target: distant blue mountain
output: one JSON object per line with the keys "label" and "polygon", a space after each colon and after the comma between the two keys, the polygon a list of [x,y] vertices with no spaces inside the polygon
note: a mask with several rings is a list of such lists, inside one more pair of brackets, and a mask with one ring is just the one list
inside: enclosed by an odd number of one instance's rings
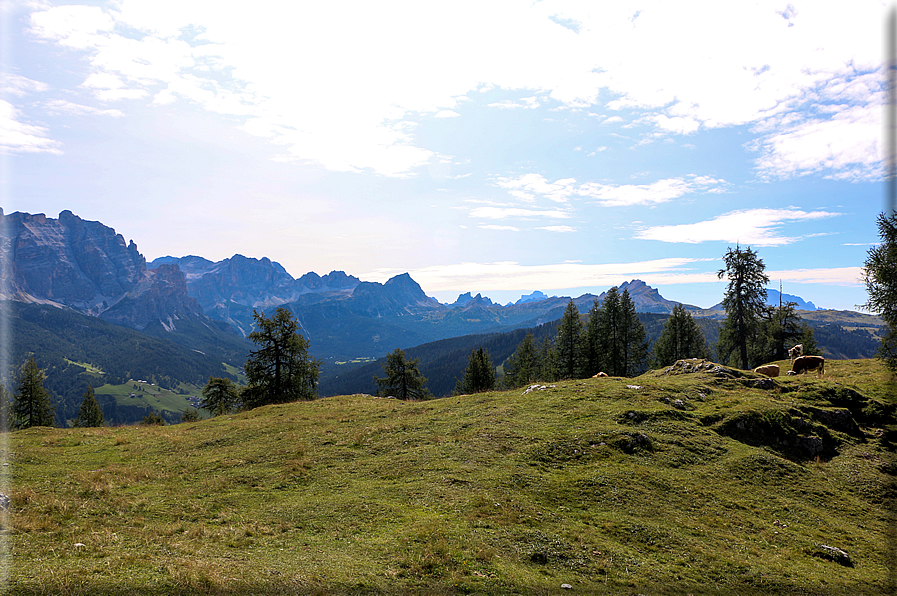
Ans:
{"label": "distant blue mountain", "polygon": [[796,310],[805,310],[809,311],[824,310],[819,308],[811,302],[806,301],[799,296],[788,294],[782,294],[777,290],[768,289],[766,303],[772,306],[778,306],[780,303],[780,295],[782,304],[792,302],[797,304]]}
{"label": "distant blue mountain", "polygon": [[452,307],[462,307],[472,303],[485,306],[491,306],[495,304],[490,298],[482,296],[479,292],[476,296],[471,296],[471,291],[460,295],[452,305],[448,305]]}
{"label": "distant blue mountain", "polygon": [[521,296],[522,297],[513,304],[521,304],[533,302],[538,302],[549,298],[550,297],[540,291],[536,290],[530,294]]}

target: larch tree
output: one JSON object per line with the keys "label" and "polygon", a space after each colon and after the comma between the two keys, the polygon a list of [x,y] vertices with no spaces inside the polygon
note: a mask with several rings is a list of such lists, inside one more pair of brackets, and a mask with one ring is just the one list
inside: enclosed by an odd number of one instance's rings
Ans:
{"label": "larch tree", "polygon": [[887,325],[879,350],[879,357],[891,372],[897,372],[897,213],[886,214],[882,213],[877,217],[880,239],[880,243],[868,251],[864,267],[864,279],[869,299],[860,307],[881,317]]}
{"label": "larch tree", "polygon": [[321,362],[309,356],[309,343],[298,331],[300,326],[288,309],[279,306],[271,318],[254,310],[255,328],[247,337],[260,348],[251,352],[244,367],[248,385],[243,392],[244,406],[250,408],[271,404],[315,399]]}
{"label": "larch tree", "polygon": [[454,393],[457,394],[470,394],[493,390],[495,387],[495,371],[488,353],[484,348],[481,347],[472,351],[469,357],[468,365],[463,374],[462,379],[458,380]]}
{"label": "larch tree", "polygon": [[392,353],[388,354],[385,361],[382,365],[386,376],[382,378],[374,376],[374,382],[378,385],[377,396],[391,396],[406,400],[417,400],[430,399],[432,395],[426,386],[427,379],[421,373],[419,369],[419,359],[408,360],[403,349],[397,348]]}
{"label": "larch tree", "polygon": [[582,342],[583,338],[583,325],[577,308],[572,299],[568,303],[557,330],[553,347],[554,355],[557,368],[558,379],[573,379],[581,377],[583,370],[582,356],[583,352]]}
{"label": "larch tree", "polygon": [[648,342],[644,326],[638,317],[635,306],[627,290],[624,290],[620,297],[620,309],[621,331],[620,339],[623,376],[636,376],[642,373],[647,369],[648,359]]}
{"label": "larch tree", "polygon": [[598,338],[598,344],[597,348],[601,357],[601,363],[600,367],[603,371],[612,376],[625,376],[625,364],[623,358],[622,340],[623,334],[622,328],[623,324],[619,290],[615,285],[607,291],[599,313]]}
{"label": "larch tree", "polygon": [[76,418],[73,422],[73,427],[100,427],[104,425],[105,421],[103,413],[96,399],[93,387],[89,385],[85,393]]}
{"label": "larch tree", "polygon": [[722,362],[729,363],[733,352],[737,352],[742,369],[750,369],[752,361],[749,357],[749,345],[757,339],[761,317],[765,307],[765,300],[767,295],[766,286],[769,282],[769,278],[765,273],[765,264],[750,247],[742,249],[737,244],[735,249],[729,248],[723,258],[725,267],[717,272],[719,280],[726,276],[729,282],[722,303],[727,315],[726,321],[721,329],[717,351]]}
{"label": "larch tree", "polygon": [[55,426],[55,414],[49,393],[43,386],[46,376],[44,372],[37,364],[32,355],[20,368],[17,378],[17,389],[13,406],[13,414],[16,428],[27,428],[37,426]]}
{"label": "larch tree", "polygon": [[224,377],[214,377],[210,376],[209,380],[202,390],[203,399],[199,405],[199,408],[209,411],[212,416],[227,414],[237,409],[240,401],[240,393],[238,387],[231,379]]}
{"label": "larch tree", "polygon": [[507,358],[503,366],[504,374],[502,381],[502,385],[507,388],[516,388],[530,383],[540,378],[539,352],[535,344],[534,336],[530,333],[525,336],[512,355]]}
{"label": "larch tree", "polygon": [[596,298],[589,310],[584,332],[584,352],[583,356],[584,364],[584,376],[591,377],[600,372],[604,362],[601,350],[601,322],[602,306]]}
{"label": "larch tree", "polygon": [[660,335],[654,345],[652,355],[652,366],[659,368],[671,365],[680,359],[697,358],[709,358],[709,350],[703,332],[691,314],[680,303],[675,306]]}

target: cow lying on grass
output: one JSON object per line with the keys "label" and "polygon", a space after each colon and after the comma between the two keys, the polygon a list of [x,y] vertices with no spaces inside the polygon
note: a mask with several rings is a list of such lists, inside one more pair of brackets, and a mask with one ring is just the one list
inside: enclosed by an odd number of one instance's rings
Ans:
{"label": "cow lying on grass", "polygon": [[801,356],[795,359],[791,371],[788,371],[787,375],[796,375],[813,370],[818,370],[817,374],[821,373],[824,374],[824,369],[825,361],[823,357],[819,356]]}
{"label": "cow lying on grass", "polygon": [[780,367],[774,363],[769,365],[759,366],[754,369],[754,372],[765,375],[769,377],[778,377],[780,374]]}

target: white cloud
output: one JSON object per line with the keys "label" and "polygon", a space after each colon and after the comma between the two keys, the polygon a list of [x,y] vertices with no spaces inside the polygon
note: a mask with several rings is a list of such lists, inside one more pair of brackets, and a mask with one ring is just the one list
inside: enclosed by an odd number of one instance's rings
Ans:
{"label": "white cloud", "polygon": [[460,114],[453,110],[441,110],[435,114],[435,118],[455,118],[460,116]]}
{"label": "white cloud", "polygon": [[[516,262],[475,263],[471,262],[421,268],[409,271],[410,275],[429,292],[450,291],[465,291],[475,287],[478,291],[509,290],[513,291],[531,288],[541,288],[545,291],[568,288],[616,285],[630,279],[662,279],[670,283],[713,282],[717,281],[715,272],[702,272],[693,270],[701,262],[715,262],[719,259],[669,258],[630,263],[586,264],[571,262],[542,265],[522,265]],[[394,269],[377,269],[360,277],[373,281],[385,281],[398,273],[405,272]]]}
{"label": "white cloud", "polygon": [[[95,88],[94,93],[103,100],[136,99],[162,104],[176,98],[215,112],[247,119],[245,129],[283,147],[281,158],[315,162],[338,171],[372,170],[385,175],[404,176],[436,156],[432,149],[418,145],[410,130],[396,131],[394,123],[418,114],[448,115],[468,93],[496,89],[518,93],[522,98],[495,103],[496,107],[603,107],[636,109],[637,119],[663,134],[686,134],[699,129],[763,123],[812,107],[819,117],[795,121],[792,128],[767,135],[760,144],[760,173],[816,171],[851,180],[874,175],[871,119],[862,110],[878,105],[869,98],[881,85],[855,82],[880,68],[882,20],[886,7],[876,0],[855,1],[848,10],[827,2],[794,2],[786,20],[780,2],[729,3],[723,11],[713,3],[617,2],[600,5],[574,0],[545,0],[538,3],[453,1],[449,4],[354,3],[351,10],[338,3],[260,4],[251,11],[213,1],[131,0],[102,7],[67,5],[35,10],[31,19],[31,31],[40,38],[85,55],[92,74],[117,76],[123,86]],[[836,100],[857,113],[824,116],[824,107]],[[812,158],[821,158],[822,168],[809,169]],[[850,122],[861,124],[862,131],[849,130]]]}
{"label": "white cloud", "polygon": [[492,107],[502,109],[512,109],[516,108],[533,109],[540,107],[540,104],[537,97],[527,97],[529,98],[524,98],[519,101],[503,100],[499,102],[488,104],[488,107]]}
{"label": "white cloud", "polygon": [[756,161],[759,174],[765,178],[786,178],[820,172],[830,178],[848,180],[875,180],[882,177],[881,105],[866,105],[845,107],[826,118],[821,117],[798,121],[787,126],[783,130],[767,135],[750,145],[762,154]]}
{"label": "white cloud", "polygon": [[863,286],[863,267],[844,267],[842,268],[782,270],[765,272],[772,279],[800,283],[814,283],[843,286]]}
{"label": "white cloud", "polygon": [[47,128],[19,121],[19,113],[13,105],[0,99],[0,151],[18,153],[42,153],[61,154],[60,143],[47,137]]}
{"label": "white cloud", "polygon": [[37,81],[12,73],[0,73],[0,94],[5,95],[13,95],[19,97],[36,92],[41,92],[45,91],[49,88],[45,83]]}
{"label": "white cloud", "polygon": [[520,228],[512,226],[507,226],[487,224],[488,225],[481,225],[477,227],[483,229],[503,231],[512,231],[517,232],[521,231]]}
{"label": "white cloud", "polygon": [[555,226],[547,226],[537,227],[536,229],[559,233],[564,233],[575,232],[576,228],[570,226],[560,225]]}
{"label": "white cloud", "polygon": [[515,178],[502,177],[496,180],[496,185],[507,190],[512,196],[529,203],[533,203],[538,195],[558,203],[566,203],[575,197],[591,199],[603,206],[651,205],[666,202],[690,194],[709,192],[715,193],[724,192],[727,185],[726,181],[706,176],[691,175],[684,178],[663,179],[647,185],[624,185],[593,183],[577,184],[576,180],[572,178],[550,182],[538,174],[528,174]]}
{"label": "white cloud", "polygon": [[779,234],[779,228],[789,222],[804,221],[834,217],[841,214],[822,211],[807,212],[794,209],[754,209],[730,212],[712,219],[691,224],[656,226],[641,230],[635,234],[635,238],[674,243],[697,243],[709,241],[736,242],[747,245],[766,246],[788,245],[802,238],[785,236]]}
{"label": "white cloud", "polygon": [[44,103],[44,106],[47,112],[52,115],[68,114],[75,115],[99,115],[115,117],[121,117],[125,114],[119,110],[115,109],[103,109],[77,104],[64,100],[52,100]]}
{"label": "white cloud", "polygon": [[545,217],[555,219],[566,218],[570,217],[569,213],[559,210],[548,210],[526,209],[511,207],[490,206],[473,208],[470,212],[470,216],[473,217],[489,219],[502,219],[510,217],[528,218],[537,217]]}
{"label": "white cloud", "polygon": [[580,195],[596,199],[599,204],[606,206],[652,205],[667,202],[689,194],[708,192],[725,192],[726,181],[705,176],[696,176],[692,175],[686,178],[673,178],[660,180],[646,185],[612,185],[596,183],[583,184],[579,191]]}

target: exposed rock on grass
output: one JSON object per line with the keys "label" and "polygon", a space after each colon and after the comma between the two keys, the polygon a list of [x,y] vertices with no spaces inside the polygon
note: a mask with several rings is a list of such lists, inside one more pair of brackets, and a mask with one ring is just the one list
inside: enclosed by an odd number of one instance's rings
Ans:
{"label": "exposed rock on grass", "polygon": [[846,567],[854,567],[854,563],[848,553],[841,549],[823,544],[817,544],[815,550],[811,553],[814,556],[835,562]]}

